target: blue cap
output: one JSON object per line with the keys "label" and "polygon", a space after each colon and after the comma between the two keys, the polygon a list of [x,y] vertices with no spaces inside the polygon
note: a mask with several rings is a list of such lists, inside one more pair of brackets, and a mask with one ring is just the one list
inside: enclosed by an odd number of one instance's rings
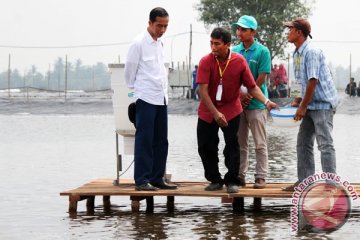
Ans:
{"label": "blue cap", "polygon": [[236,27],[237,28],[239,26],[243,28],[249,28],[255,30],[257,29],[257,22],[255,18],[251,16],[245,15],[244,15],[239,18],[238,22],[232,24],[232,27]]}

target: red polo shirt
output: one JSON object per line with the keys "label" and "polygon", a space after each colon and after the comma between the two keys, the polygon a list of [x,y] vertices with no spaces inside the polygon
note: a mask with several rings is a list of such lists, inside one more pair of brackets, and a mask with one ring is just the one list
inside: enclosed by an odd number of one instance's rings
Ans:
{"label": "red polo shirt", "polygon": [[[218,61],[223,72],[222,85],[223,89],[221,101],[216,101],[216,94],[220,79],[219,66],[214,55],[211,53],[203,57],[200,61],[197,74],[197,84],[208,84],[209,95],[213,103],[218,110],[225,115],[226,120],[229,121],[238,115],[242,112],[242,108],[239,96],[240,87],[243,83],[249,90],[257,85],[252,75],[245,58],[237,53],[231,52],[230,61],[225,70],[225,67],[228,61]],[[199,118],[209,123],[213,122],[213,116],[204,103],[200,101],[198,112]]]}

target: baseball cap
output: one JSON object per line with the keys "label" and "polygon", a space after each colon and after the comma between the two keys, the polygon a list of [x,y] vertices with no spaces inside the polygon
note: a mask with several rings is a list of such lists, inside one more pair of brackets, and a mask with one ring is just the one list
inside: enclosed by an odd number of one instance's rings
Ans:
{"label": "baseball cap", "polygon": [[257,28],[257,22],[255,18],[251,16],[247,15],[242,15],[237,22],[232,24],[232,27],[235,28],[239,26],[245,28],[252,28],[250,29],[256,30]]}
{"label": "baseball cap", "polygon": [[308,35],[311,39],[312,37],[310,33],[311,31],[311,26],[309,22],[305,19],[301,18],[296,18],[294,21],[284,22],[283,23],[284,26],[289,27],[293,27],[301,31],[305,37],[305,39]]}

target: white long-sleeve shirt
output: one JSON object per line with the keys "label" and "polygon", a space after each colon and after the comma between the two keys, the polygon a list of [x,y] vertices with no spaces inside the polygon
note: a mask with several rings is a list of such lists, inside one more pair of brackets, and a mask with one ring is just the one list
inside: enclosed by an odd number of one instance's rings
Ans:
{"label": "white long-sleeve shirt", "polygon": [[156,42],[152,37],[147,30],[144,33],[138,36],[130,46],[129,48],[125,65],[125,78],[127,85],[130,89],[135,89],[135,97],[153,105],[164,105],[164,98],[168,104],[168,96],[167,92],[168,84],[168,74],[164,62],[163,44],[159,38]]}

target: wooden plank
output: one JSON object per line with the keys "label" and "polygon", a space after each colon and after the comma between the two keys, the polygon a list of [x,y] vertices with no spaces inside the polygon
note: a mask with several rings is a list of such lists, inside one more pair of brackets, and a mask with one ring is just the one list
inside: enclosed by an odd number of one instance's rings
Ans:
{"label": "wooden plank", "polygon": [[[167,196],[167,207],[170,212],[174,211],[174,197],[177,196],[204,197],[219,197],[222,199],[227,199],[232,201],[233,211],[236,213],[244,211],[244,197],[249,197],[254,198],[254,210],[260,210],[262,198],[292,198],[293,192],[282,191],[282,187],[290,185],[292,183],[268,183],[265,189],[253,189],[253,183],[247,183],[246,187],[240,188],[239,192],[230,194],[226,192],[226,186],[224,189],[217,191],[205,191],[204,189],[208,184],[208,182],[184,181],[172,182],[177,185],[179,189],[173,190],[143,191],[136,191],[134,181],[131,179],[121,179],[119,185],[115,186],[113,184],[113,179],[98,179],[71,190],[61,192],[60,195],[69,197],[69,214],[72,215],[76,214],[78,202],[87,198],[87,207],[88,213],[92,214],[94,211],[95,196],[103,196],[104,211],[110,213],[111,207],[110,196],[130,196],[132,212],[139,212],[140,208],[140,201],[146,199],[147,206],[146,211],[149,212],[153,212],[154,208],[154,196]],[[356,192],[360,192],[360,183],[351,183],[351,184]],[[313,192],[313,197],[318,197],[318,192]],[[354,199],[355,192],[349,194]]]}
{"label": "wooden plank", "polygon": [[[287,186],[292,183],[268,183],[265,189],[253,189],[253,183],[249,183],[237,193],[230,194],[226,192],[226,188],[218,191],[205,191],[204,189],[208,183],[206,182],[184,181],[180,181],[172,182],[178,186],[177,190],[140,191],[135,191],[134,181],[130,179],[121,179],[119,186],[113,186],[113,179],[97,179],[72,190],[61,192],[60,195],[63,196],[106,196],[116,195],[123,196],[177,196],[204,197],[251,197],[260,198],[264,197],[277,198],[291,198],[293,193],[294,192],[285,192],[280,188]],[[355,183],[351,185],[360,193],[360,184]],[[75,209],[75,201],[73,204]]]}

